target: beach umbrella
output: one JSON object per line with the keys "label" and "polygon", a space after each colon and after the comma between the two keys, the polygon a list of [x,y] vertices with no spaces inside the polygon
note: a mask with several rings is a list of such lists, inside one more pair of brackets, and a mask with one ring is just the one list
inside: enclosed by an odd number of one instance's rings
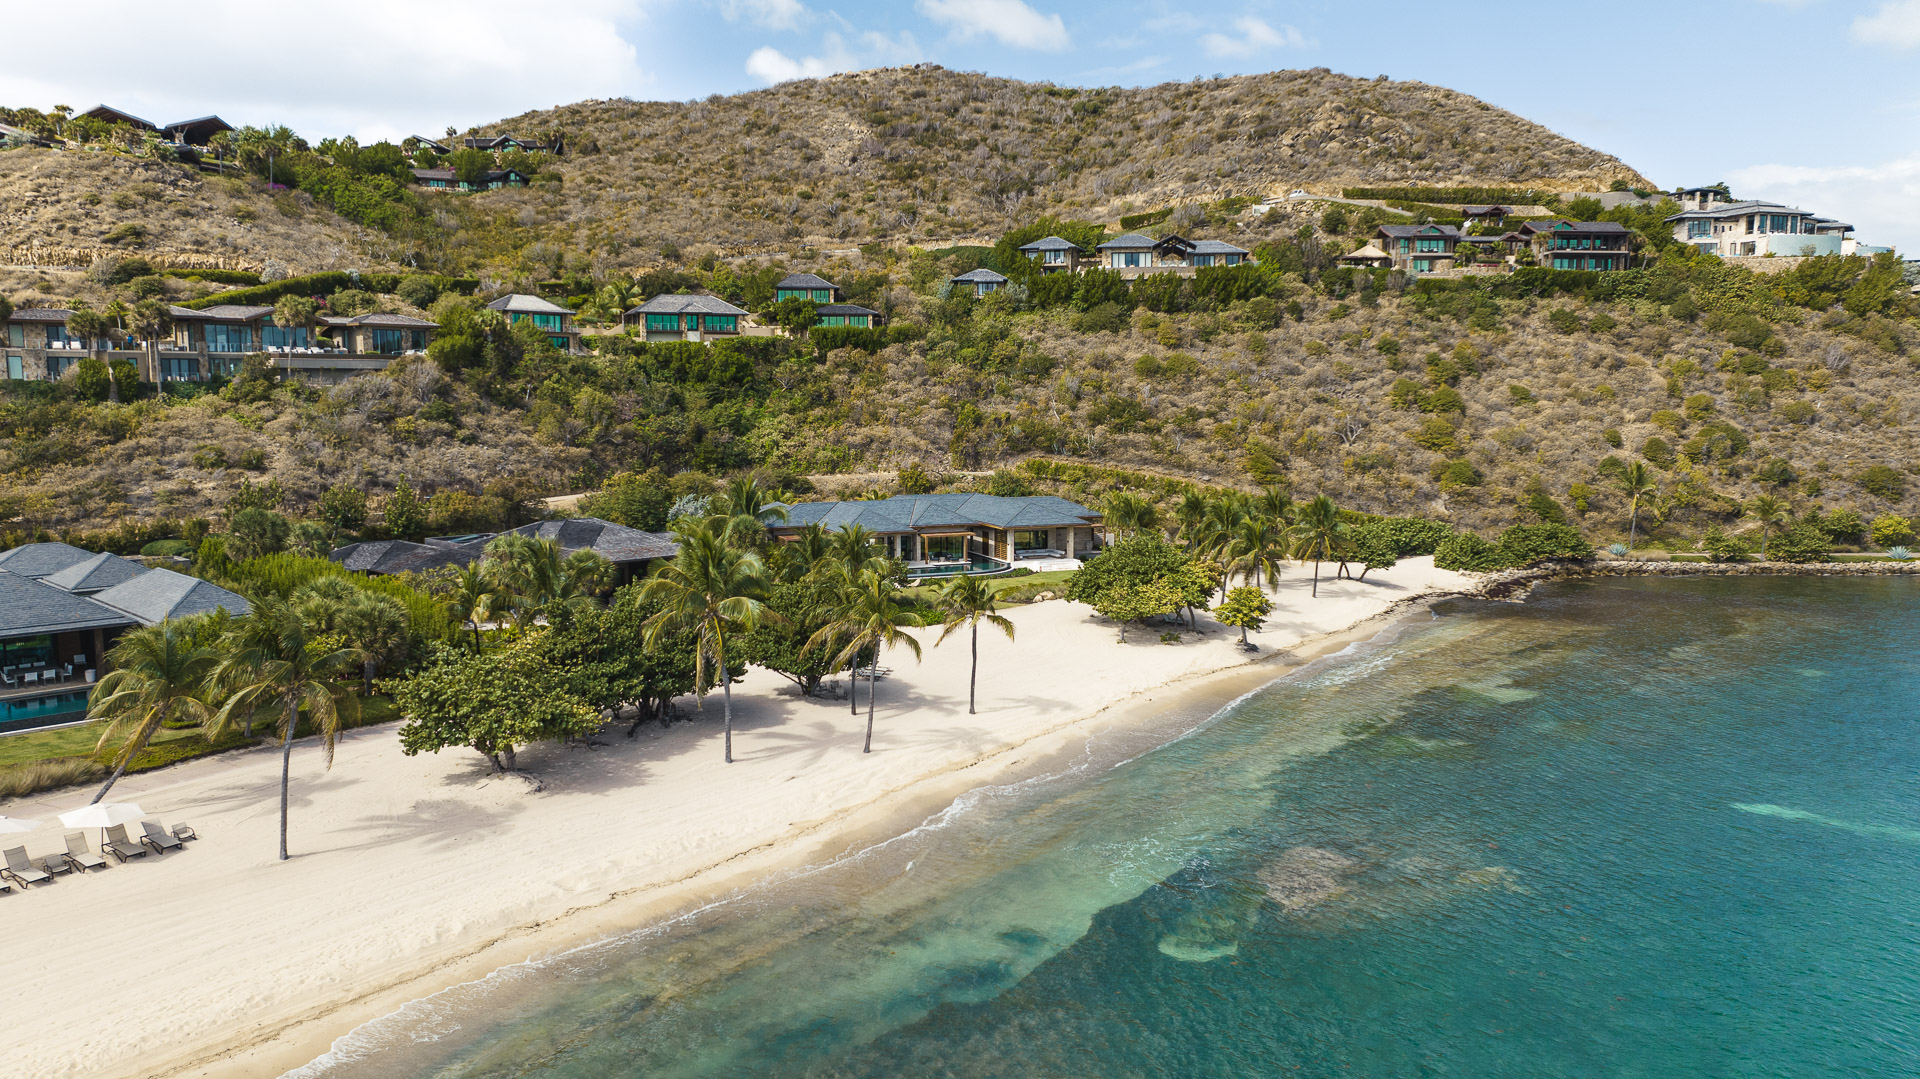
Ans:
{"label": "beach umbrella", "polygon": [[23,833],[31,831],[38,827],[39,821],[34,821],[0,816],[0,834],[13,833]]}
{"label": "beach umbrella", "polygon": [[138,804],[124,803],[97,803],[58,815],[63,826],[75,828],[97,828],[104,829],[112,826],[137,822],[146,816]]}

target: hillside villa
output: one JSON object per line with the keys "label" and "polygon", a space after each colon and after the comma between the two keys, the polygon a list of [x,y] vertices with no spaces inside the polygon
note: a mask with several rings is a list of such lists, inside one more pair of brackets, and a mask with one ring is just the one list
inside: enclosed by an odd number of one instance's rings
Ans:
{"label": "hillside villa", "polygon": [[464,148],[490,151],[498,153],[519,150],[531,153],[541,152],[559,155],[564,154],[564,140],[557,136],[551,140],[526,139],[510,135],[494,136],[470,136],[463,140]]}
{"label": "hillside villa", "polygon": [[948,280],[954,295],[970,291],[977,297],[983,297],[999,290],[1008,284],[1009,279],[998,272],[983,268],[979,268],[954,276]]}
{"label": "hillside villa", "polygon": [[104,671],[105,657],[115,638],[130,628],[217,610],[245,616],[252,609],[243,597],[198,578],[141,564],[109,553],[94,553],[56,541],[23,545],[0,553],[0,734],[76,720],[84,714],[92,685]]}
{"label": "hillside villa", "polygon": [[539,297],[525,294],[509,294],[486,304],[486,309],[502,313],[512,325],[528,319],[545,332],[550,345],[570,354],[581,353],[580,332],[573,324],[574,311]]}
{"label": "hillside villa", "polygon": [[119,109],[102,104],[76,115],[111,125],[123,124],[138,130],[156,133],[163,141],[179,145],[202,147],[207,146],[216,134],[236,130],[219,116],[211,115],[159,125]]}
{"label": "hillside villa", "polygon": [[1056,496],[1005,497],[981,494],[951,493],[896,496],[880,500],[800,503],[786,507],[787,519],[767,526],[776,540],[793,541],[806,526],[817,524],[831,532],[858,525],[872,532],[889,556],[905,562],[911,577],[945,576],[960,573],[1000,573],[1021,565],[1037,568],[1074,568],[1100,550],[1100,513]]}
{"label": "hillside villa", "polygon": [[1889,249],[1860,244],[1850,235],[1854,226],[1776,203],[1752,200],[1736,202],[1702,200],[1704,207],[1688,209],[1664,219],[1673,227],[1673,238],[1705,253],[1726,257],[1757,256],[1871,255]]}
{"label": "hillside villa", "polygon": [[485,533],[448,537],[431,537],[422,542],[387,540],[356,542],[331,551],[330,559],[346,569],[373,576],[472,565],[484,556],[486,544],[500,535],[512,534],[556,542],[565,554],[589,549],[615,566],[617,586],[644,578],[653,562],[674,557],[680,548],[672,535],[642,531],[595,518],[574,518],[537,522],[499,533]]}
{"label": "hillside villa", "polygon": [[1613,222],[1580,222],[1562,220],[1523,223],[1518,231],[1531,247],[1538,266],[1559,270],[1615,271],[1627,269],[1631,258],[1632,231],[1624,225]]}
{"label": "hillside villa", "polygon": [[1460,229],[1450,225],[1427,224],[1423,225],[1380,225],[1374,235],[1379,247],[1392,261],[1392,268],[1417,273],[1424,273],[1453,268],[1456,257],[1456,247],[1461,237]]}
{"label": "hillside villa", "polygon": [[740,335],[742,320],[748,317],[748,312],[715,296],[688,294],[667,294],[655,297],[623,313],[622,322],[624,326],[643,325],[645,341],[666,341],[700,342]]}
{"label": "hillside villa", "polygon": [[1050,236],[1021,246],[1019,250],[1031,260],[1036,261],[1042,274],[1079,272],[1081,262],[1087,255],[1079,246],[1058,236]]}
{"label": "hillside villa", "polygon": [[396,356],[423,353],[438,326],[433,322],[399,314],[373,313],[349,317],[322,316],[316,334],[303,327],[275,326],[272,306],[224,304],[198,309],[170,306],[173,331],[149,354],[143,343],[124,333],[87,340],[75,336],[66,327],[74,312],[59,308],[22,308],[15,311],[5,327],[5,376],[15,380],[58,380],[90,353],[109,361],[135,362],[143,381],[200,381],[236,375],[246,353],[266,353],[285,376],[328,385],[363,372],[384,369]]}
{"label": "hillside villa", "polygon": [[449,168],[412,168],[411,172],[417,184],[432,189],[465,192],[527,186],[528,178],[518,171],[510,168],[487,170],[480,182],[475,183],[459,179],[455,171]]}
{"label": "hillside villa", "polygon": [[1250,251],[1218,240],[1191,241],[1174,234],[1158,239],[1138,233],[1129,233],[1098,244],[1097,249],[1102,267],[1116,270],[1128,278],[1154,273],[1170,272],[1189,277],[1202,267],[1233,266],[1252,261]]}
{"label": "hillside villa", "polygon": [[807,300],[819,305],[837,303],[844,299],[843,290],[838,286],[812,273],[793,273],[783,278],[775,286],[774,301],[778,303],[791,299]]}

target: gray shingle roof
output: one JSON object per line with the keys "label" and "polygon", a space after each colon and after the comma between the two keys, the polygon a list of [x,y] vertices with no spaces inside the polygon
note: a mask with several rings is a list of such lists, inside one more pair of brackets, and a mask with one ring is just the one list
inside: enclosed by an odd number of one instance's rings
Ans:
{"label": "gray shingle roof", "polygon": [[1137,233],[1128,233],[1099,244],[1097,249],[1102,250],[1115,248],[1134,249],[1154,247],[1158,241],[1146,235]]}
{"label": "gray shingle roof", "polygon": [[789,506],[787,521],[769,526],[776,534],[818,523],[832,532],[856,524],[876,533],[899,533],[947,527],[987,526],[997,528],[1030,528],[1083,525],[1099,520],[1099,512],[1051,495],[1014,497],[959,493],[944,494],[904,495],[873,501],[800,503]]}
{"label": "gray shingle roof", "polygon": [[487,309],[510,313],[549,314],[573,314],[573,310],[558,305],[539,297],[525,294],[511,294],[495,300],[486,305]]}
{"label": "gray shingle roof", "polygon": [[274,308],[270,306],[263,306],[228,304],[220,304],[201,309],[191,309],[171,306],[170,311],[175,319],[196,319],[220,321],[251,321],[273,313]]}
{"label": "gray shingle roof", "polygon": [[251,605],[244,597],[206,581],[164,569],[153,569],[91,597],[93,601],[123,611],[145,625],[153,625],[167,619],[176,619],[223,609],[238,617],[251,612]]}
{"label": "gray shingle roof", "polygon": [[1524,234],[1535,234],[1557,232],[1569,232],[1593,235],[1600,234],[1625,234],[1632,231],[1625,226],[1616,222],[1596,222],[1557,220],[1559,221],[1529,222],[1523,224],[1520,231]]}
{"label": "gray shingle roof", "polygon": [[336,324],[342,324],[362,326],[416,328],[438,328],[438,323],[398,313],[369,313],[338,320]]}
{"label": "gray shingle roof", "polygon": [[1245,249],[1223,241],[1213,240],[1200,240],[1191,242],[1191,249],[1194,254],[1249,254],[1250,252]]}
{"label": "gray shingle roof", "polygon": [[537,522],[512,529],[513,533],[544,540],[554,540],[567,552],[588,548],[615,563],[674,557],[679,549],[677,542],[669,535],[642,531],[595,518],[577,518]]}
{"label": "gray shingle roof", "polygon": [[72,594],[41,581],[0,570],[0,638],[14,638],[66,631],[127,626],[135,621],[128,615],[89,598]]}
{"label": "gray shingle roof", "polygon": [[377,574],[416,572],[447,566],[465,566],[479,559],[483,555],[484,542],[453,545],[425,544],[401,540],[382,540],[356,543],[331,551],[329,558],[349,570]]}
{"label": "gray shingle roof", "polygon": [[1454,226],[1446,225],[1426,224],[1428,225],[1380,225],[1377,231],[1393,238],[1412,238],[1424,236],[1429,237],[1438,236],[1457,239],[1460,235],[1460,230]]}
{"label": "gray shingle roof", "polygon": [[626,314],[680,314],[689,313],[746,316],[748,312],[714,296],[693,294],[668,294],[655,297],[629,310]]}
{"label": "gray shingle roof", "polygon": [[1019,250],[1026,251],[1079,250],[1078,245],[1057,236],[1050,236],[1020,246]]}
{"label": "gray shingle roof", "polygon": [[72,316],[71,309],[47,308],[20,308],[13,311],[10,320],[20,322],[65,322]]}
{"label": "gray shingle roof", "polygon": [[22,545],[0,553],[0,568],[21,577],[30,578],[41,578],[86,561],[94,557],[92,553],[71,545],[55,541]]}
{"label": "gray shingle roof", "polygon": [[114,554],[103,552],[42,578],[45,582],[70,592],[88,594],[118,585],[146,571],[146,567]]}
{"label": "gray shingle roof", "polygon": [[776,290],[783,289],[838,289],[836,285],[816,275],[809,273],[795,273],[785,277],[776,284]]}
{"label": "gray shingle roof", "polygon": [[879,312],[861,306],[849,304],[827,304],[817,306],[815,310],[817,316],[836,316],[859,315],[878,316]]}
{"label": "gray shingle roof", "polygon": [[1664,219],[1668,222],[1687,219],[1712,219],[1743,216],[1749,213],[1759,212],[1795,214],[1805,214],[1806,212],[1775,203],[1753,200],[1720,205],[1705,209],[1687,210]]}
{"label": "gray shingle roof", "polygon": [[988,269],[980,268],[952,277],[951,281],[955,283],[1004,283],[1008,281],[1008,277]]}

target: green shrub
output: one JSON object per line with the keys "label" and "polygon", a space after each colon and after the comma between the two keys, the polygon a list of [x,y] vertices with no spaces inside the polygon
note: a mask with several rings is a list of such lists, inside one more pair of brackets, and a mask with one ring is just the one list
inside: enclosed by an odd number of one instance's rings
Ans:
{"label": "green shrub", "polygon": [[1914,541],[1916,536],[1910,519],[1894,514],[1883,514],[1872,521],[1870,533],[1874,544],[1883,548],[1908,544]]}
{"label": "green shrub", "polygon": [[1436,478],[1443,489],[1455,489],[1480,486],[1483,482],[1484,478],[1480,470],[1469,461],[1462,459],[1457,459],[1447,463],[1440,471]]}
{"label": "green shrub", "polygon": [[1617,449],[1623,447],[1623,439],[1620,431],[1616,428],[1610,428],[1602,431],[1602,439],[1611,447]]}
{"label": "green shrub", "polygon": [[1866,525],[1858,512],[1849,507],[1834,510],[1822,517],[1817,513],[1809,513],[1803,520],[1821,531],[1832,544],[1856,544],[1866,537]]}
{"label": "green shrub", "polygon": [[1887,465],[1875,465],[1867,468],[1857,475],[1855,481],[1862,489],[1879,498],[1889,501],[1899,500],[1905,494],[1905,481],[1900,472]]}
{"label": "green shrub", "polygon": [[1644,441],[1640,449],[1640,455],[1661,469],[1671,469],[1676,462],[1677,456],[1671,445],[1664,439],[1658,436],[1653,436]]}
{"label": "green shrub", "polygon": [[1523,566],[1550,559],[1588,561],[1595,555],[1592,545],[1583,539],[1578,530],[1566,523],[1548,523],[1515,525],[1503,532],[1497,546],[1499,554],[1508,566]]}
{"label": "green shrub", "polygon": [[1823,529],[1804,519],[1784,534],[1774,539],[1769,546],[1768,554],[1772,561],[1794,563],[1823,563],[1831,560],[1831,542]]}
{"label": "green shrub", "polygon": [[1709,528],[1702,541],[1702,547],[1707,553],[1710,561],[1717,563],[1744,561],[1748,552],[1747,545],[1738,537],[1728,535],[1718,524]]}
{"label": "green shrub", "polygon": [[1710,395],[1700,393],[1687,397],[1683,406],[1686,417],[1689,421],[1699,422],[1704,420],[1714,412],[1714,401]]}
{"label": "green shrub", "polygon": [[1173,208],[1170,207],[1131,215],[1124,215],[1119,219],[1122,230],[1131,230],[1149,226],[1165,220],[1173,214]]}
{"label": "green shrub", "polygon": [[1434,550],[1434,563],[1437,568],[1467,572],[1488,572],[1502,568],[1506,565],[1499,547],[1470,532],[1457,532],[1444,539]]}
{"label": "green shrub", "polygon": [[1417,518],[1388,517],[1375,519],[1355,528],[1355,532],[1364,529],[1381,539],[1400,557],[1408,557],[1434,554],[1437,546],[1453,533],[1449,526],[1441,522]]}
{"label": "green shrub", "polygon": [[1565,308],[1556,308],[1548,313],[1548,320],[1554,330],[1562,334],[1575,334],[1583,328],[1583,322],[1572,310]]}

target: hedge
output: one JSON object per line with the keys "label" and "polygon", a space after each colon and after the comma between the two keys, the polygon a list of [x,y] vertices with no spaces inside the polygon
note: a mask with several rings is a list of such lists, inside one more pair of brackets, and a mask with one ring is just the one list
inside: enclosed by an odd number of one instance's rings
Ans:
{"label": "hedge", "polygon": [[[331,271],[278,280],[253,287],[224,291],[189,301],[178,306],[196,310],[218,305],[233,304],[270,306],[285,295],[324,296],[344,289],[357,288],[380,293],[393,293],[406,275],[380,272]],[[456,278],[420,274],[435,280],[441,292],[471,293],[478,285],[478,278]]]}
{"label": "hedge", "polygon": [[157,272],[162,275],[184,280],[197,280],[215,283],[248,286],[256,286],[262,283],[260,275],[254,272],[212,269],[178,269],[162,267]]}
{"label": "hedge", "polygon": [[1359,187],[1342,189],[1343,197],[1353,199],[1393,200],[1400,199],[1429,203],[1456,204],[1534,204],[1549,203],[1558,197],[1554,194],[1530,189],[1526,190],[1485,187],[1409,187]]}
{"label": "hedge", "polygon": [[824,353],[843,348],[849,348],[870,353],[880,351],[890,342],[887,329],[846,326],[813,326],[809,332],[809,340],[816,353]]}
{"label": "hedge", "polygon": [[1149,226],[1169,218],[1173,212],[1173,208],[1169,207],[1140,214],[1122,216],[1119,220],[1122,229],[1129,230]]}

